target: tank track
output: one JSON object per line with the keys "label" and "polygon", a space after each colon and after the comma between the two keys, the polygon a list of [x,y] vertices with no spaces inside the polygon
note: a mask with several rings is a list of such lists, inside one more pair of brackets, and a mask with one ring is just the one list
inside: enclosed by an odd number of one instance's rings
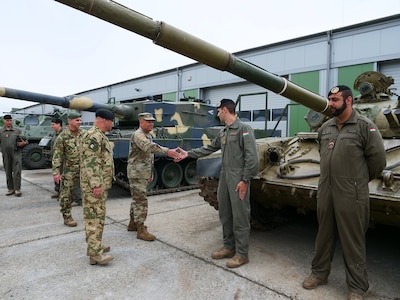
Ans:
{"label": "tank track", "polygon": [[218,183],[218,179],[214,177],[201,177],[199,181],[199,186],[200,190],[199,195],[204,198],[204,199],[209,205],[214,207],[217,211],[218,209],[217,193]]}
{"label": "tank track", "polygon": [[[197,189],[199,188],[199,184],[196,185],[180,186],[174,188],[162,189],[154,189],[147,192],[147,196],[156,195],[170,193],[182,191]],[[129,185],[126,181],[120,178],[116,177],[115,180],[116,184],[122,188],[128,191],[130,190]]]}

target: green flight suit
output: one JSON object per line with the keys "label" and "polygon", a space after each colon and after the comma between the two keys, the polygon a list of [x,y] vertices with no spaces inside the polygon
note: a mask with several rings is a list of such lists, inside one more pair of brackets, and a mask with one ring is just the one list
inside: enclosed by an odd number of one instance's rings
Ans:
{"label": "green flight suit", "polygon": [[0,149],[2,153],[3,164],[6,174],[6,181],[8,190],[21,190],[21,181],[22,159],[21,148],[17,147],[16,143],[18,138],[23,138],[21,135],[22,133],[20,129],[16,128],[10,128],[8,131],[5,127],[0,130]]}
{"label": "green flight suit", "polygon": [[226,126],[220,131],[218,136],[208,145],[188,151],[188,156],[194,158],[203,157],[221,149],[222,153],[222,166],[220,174],[217,194],[220,220],[222,225],[224,249],[235,250],[238,255],[242,257],[248,257],[250,226],[250,183],[244,199],[240,201],[239,193],[235,191],[237,184],[243,179],[250,179],[257,174],[259,166],[258,154],[256,147],[254,134],[252,128],[238,119],[236,119],[234,123],[229,126]]}
{"label": "green flight suit", "polygon": [[365,235],[368,229],[370,213],[369,192],[368,185],[369,181],[379,176],[386,165],[386,155],[381,136],[374,123],[354,111],[350,118],[339,131],[334,117],[323,124],[318,133],[319,147],[321,159],[321,172],[317,197],[317,211],[319,227],[315,243],[315,256],[312,262],[312,273],[319,278],[327,278],[331,269],[331,265],[338,235],[342,246],[346,272],[346,281],[350,291],[362,294],[367,291],[369,287],[366,269],[366,250]]}

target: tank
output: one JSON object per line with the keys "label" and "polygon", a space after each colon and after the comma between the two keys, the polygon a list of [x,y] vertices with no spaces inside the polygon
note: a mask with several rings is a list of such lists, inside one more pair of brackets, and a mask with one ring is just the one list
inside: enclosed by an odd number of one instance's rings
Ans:
{"label": "tank", "polygon": [[[131,135],[139,126],[138,114],[142,112],[151,112],[156,119],[152,133],[154,141],[163,146],[171,148],[181,147],[186,149],[197,148],[210,142],[220,128],[220,122],[216,117],[217,113],[216,108],[199,99],[183,99],[179,102],[169,102],[146,100],[123,104],[104,104],[96,103],[87,97],[73,96],[61,97],[8,88],[0,87],[0,97],[4,97],[60,106],[72,110],[93,112],[101,108],[113,111],[116,117],[112,131],[106,134],[114,146],[114,158],[116,178],[118,183],[128,189],[126,170]],[[162,156],[155,156],[154,180],[148,186],[149,190],[160,190],[192,188],[196,187],[198,183],[198,178],[196,174],[196,159],[189,160],[176,163],[170,159]],[[39,145],[35,143],[35,148],[45,162],[51,160],[51,136],[42,131]],[[52,133],[51,118],[48,122]],[[30,147],[30,144],[24,148]]]}
{"label": "tank", "polygon": [[[156,21],[142,14],[113,1],[101,0],[94,1],[78,0],[56,0],[56,1],[91,15],[152,40],[154,44],[161,46],[219,70],[226,71],[283,96],[309,108],[310,112],[307,117],[311,130],[306,133],[299,133],[293,138],[278,138],[256,139],[260,160],[260,168],[258,176],[251,184],[252,218],[260,223],[268,217],[268,211],[273,207],[278,209],[288,206],[296,207],[299,212],[314,210],[316,206],[316,195],[319,172],[319,156],[316,146],[316,130],[326,118],[331,117],[327,99],[292,82],[241,59],[222,49],[161,21]],[[357,109],[368,115],[378,126],[381,131],[387,151],[387,168],[380,178],[370,182],[371,214],[372,222],[400,227],[399,175],[398,171],[399,159],[399,111],[397,102],[390,99],[387,89],[392,79],[381,74],[367,73],[360,76],[355,83],[355,88],[360,90],[361,95],[357,100]],[[210,204],[217,208],[215,201],[216,186],[219,169],[220,153],[215,154],[197,161],[197,173],[201,178],[201,193]]]}
{"label": "tank", "polygon": [[[305,214],[316,210],[318,204],[316,200],[320,170],[319,164],[320,160],[317,141],[317,129],[329,118],[310,109],[306,119],[311,132],[298,132],[295,137],[283,138],[264,138],[256,140],[260,163],[259,174],[251,181],[251,222],[253,228],[264,229],[269,229],[285,222],[285,216],[279,212],[287,213],[286,208],[294,208],[297,213]],[[400,228],[400,176],[400,110],[399,97],[389,88],[394,82],[392,77],[376,72],[371,71],[363,73],[357,77],[354,83],[354,87],[360,94],[354,98],[353,108],[363,115],[374,121],[381,133],[386,151],[387,165],[380,178],[373,180],[369,183],[371,216],[370,225],[383,224]],[[198,160],[198,173],[201,179],[200,188],[200,194],[209,204],[218,209],[216,194],[221,158],[219,152]],[[214,165],[213,169],[209,169],[208,165]],[[396,95],[398,99],[391,99]]]}

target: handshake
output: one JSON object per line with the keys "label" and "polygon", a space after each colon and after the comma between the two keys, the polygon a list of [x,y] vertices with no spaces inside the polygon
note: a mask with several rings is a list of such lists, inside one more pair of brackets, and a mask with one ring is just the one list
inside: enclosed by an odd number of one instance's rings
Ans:
{"label": "handshake", "polygon": [[175,162],[179,162],[184,159],[188,157],[188,152],[183,149],[179,147],[176,148],[167,150],[167,156],[174,159],[172,160]]}

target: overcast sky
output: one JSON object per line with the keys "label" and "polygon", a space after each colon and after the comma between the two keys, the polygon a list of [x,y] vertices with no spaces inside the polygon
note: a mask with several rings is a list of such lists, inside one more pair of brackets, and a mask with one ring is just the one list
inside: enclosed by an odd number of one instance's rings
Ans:
{"label": "overcast sky", "polygon": [[[148,39],[51,0],[0,0],[0,60],[0,86],[42,93],[57,96],[64,96],[192,63],[192,60],[155,45]],[[217,0],[186,1],[182,0],[118,0],[119,3],[159,21],[163,21],[180,29],[205,40],[230,52],[234,52],[347,26],[400,13],[400,0],[302,0],[249,0],[245,1]],[[14,107],[25,107],[33,103],[4,98],[0,98],[1,104],[0,116]],[[393,42],[398,42],[398,37],[393,37]]]}

